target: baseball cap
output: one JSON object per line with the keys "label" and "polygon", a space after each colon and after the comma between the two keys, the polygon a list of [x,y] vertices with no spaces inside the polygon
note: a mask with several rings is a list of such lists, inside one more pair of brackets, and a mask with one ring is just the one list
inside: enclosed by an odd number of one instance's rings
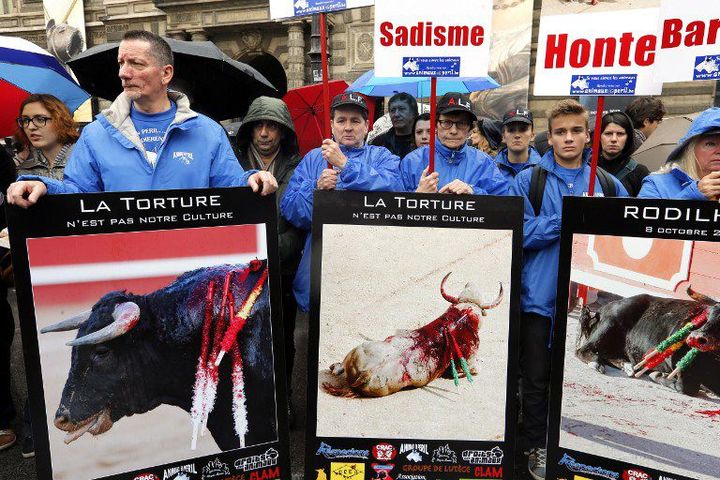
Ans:
{"label": "baseball cap", "polygon": [[476,122],[477,118],[472,109],[472,103],[467,95],[455,92],[451,92],[442,96],[437,105],[437,115],[458,112],[464,112],[468,113],[472,116],[472,120]]}
{"label": "baseball cap", "polygon": [[349,92],[345,92],[347,93],[342,93],[334,97],[331,103],[331,110],[335,109],[342,106],[354,106],[359,108],[363,110],[367,113],[368,109],[366,102],[362,95],[355,93]]}
{"label": "baseball cap", "polygon": [[528,109],[524,108],[516,108],[505,113],[503,117],[502,125],[504,126],[510,123],[515,122],[520,122],[532,125],[533,123],[533,118],[531,113]]}

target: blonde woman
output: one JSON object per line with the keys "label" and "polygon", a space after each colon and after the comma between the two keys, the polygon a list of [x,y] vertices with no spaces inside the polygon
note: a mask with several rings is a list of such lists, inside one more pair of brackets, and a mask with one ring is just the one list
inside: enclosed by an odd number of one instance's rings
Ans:
{"label": "blonde woman", "polygon": [[678,146],[670,155],[665,165],[657,172],[645,177],[638,198],[645,198],[699,200],[710,200],[717,201],[720,196],[720,108],[714,107],[704,111],[695,119],[686,135],[678,141]]}

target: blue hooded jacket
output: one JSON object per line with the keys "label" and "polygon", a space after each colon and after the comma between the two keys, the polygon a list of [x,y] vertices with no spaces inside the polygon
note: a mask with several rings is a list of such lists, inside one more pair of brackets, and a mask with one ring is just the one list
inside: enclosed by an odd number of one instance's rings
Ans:
{"label": "blue hooded jacket", "polygon": [[[513,167],[508,158],[508,148],[506,147],[499,151],[495,158],[495,162],[499,170],[505,178],[508,183],[511,184],[518,172]],[[520,171],[527,169],[540,162],[541,158],[542,158],[538,152],[534,147],[530,146],[528,150],[529,156],[528,161],[523,166]]]}
{"label": "blue hooded jacket", "polygon": [[[567,182],[556,172],[556,164],[552,147],[542,158],[539,165],[548,172],[540,214],[536,218],[529,197],[532,169],[525,169],[517,175],[511,189],[512,194],[524,197],[524,224],[522,286],[521,298],[522,312],[530,312],[554,319],[557,288],[557,280],[559,260],[562,207],[563,196],[586,196],[589,182],[591,149],[586,149],[583,155],[583,167],[578,171],[570,189]],[[621,183],[612,176],[618,196],[627,196],[627,192]],[[595,186],[595,196],[602,196],[603,192],[599,181],[596,177]]]}
{"label": "blue hooded jacket", "polygon": [[147,162],[144,148],[130,117],[130,101],[123,92],[109,108],[97,116],[95,121],[86,126],[74,147],[64,172],[64,181],[31,175],[21,176],[18,180],[39,180],[47,184],[48,194],[112,191],[156,190],[240,186],[246,186],[248,178],[254,171],[244,171],[235,156],[223,127],[212,119],[190,110],[187,97],[176,92],[169,92],[169,96],[177,105],[177,113],[159,149],[155,169]]}
{"label": "blue hooded jacket", "polygon": [[[436,140],[435,170],[439,175],[438,190],[454,180],[458,179],[472,186],[476,195],[507,195],[509,185],[497,168],[491,157],[478,149],[465,145],[459,149],[453,150],[443,145],[437,138]],[[400,175],[404,191],[413,192],[417,189],[423,171],[429,164],[429,146],[425,146],[415,150],[407,155],[400,163]]]}
{"label": "blue hooded jacket", "polygon": [[[280,205],[281,213],[290,223],[307,232],[303,253],[293,285],[293,289],[300,311],[309,311],[311,248],[311,237],[310,232],[312,223],[313,197],[317,182],[323,170],[328,167],[319,147],[308,153],[294,171]],[[398,176],[398,166],[399,158],[384,147],[367,145],[360,148],[339,147],[348,159],[345,166],[338,176],[336,190],[379,191],[401,191]]]}
{"label": "blue hooded jacket", "polygon": [[[698,189],[698,181],[692,178],[676,165],[667,172],[651,174],[644,178],[638,198],[672,199],[691,200],[708,200]],[[672,163],[678,160],[690,141],[696,137],[711,132],[718,132],[720,128],[720,108],[712,107],[702,112],[692,123],[687,133],[678,141],[678,145],[669,156],[666,163]]]}

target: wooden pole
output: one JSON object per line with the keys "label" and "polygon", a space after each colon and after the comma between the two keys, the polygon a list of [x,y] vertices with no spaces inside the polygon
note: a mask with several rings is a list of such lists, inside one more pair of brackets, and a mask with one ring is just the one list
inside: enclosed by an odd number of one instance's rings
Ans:
{"label": "wooden pole", "polygon": [[436,97],[437,77],[431,77],[431,86],[430,109],[430,133],[429,156],[429,163],[428,174],[434,172],[435,148],[436,124],[436,104],[437,102]]}
{"label": "wooden pole", "polygon": [[[591,164],[591,168],[588,189],[588,196],[593,196],[594,194],[596,174],[600,148],[601,127],[604,108],[604,96],[598,96],[596,112],[595,127],[593,138]],[[626,141],[632,141],[631,138]]]}

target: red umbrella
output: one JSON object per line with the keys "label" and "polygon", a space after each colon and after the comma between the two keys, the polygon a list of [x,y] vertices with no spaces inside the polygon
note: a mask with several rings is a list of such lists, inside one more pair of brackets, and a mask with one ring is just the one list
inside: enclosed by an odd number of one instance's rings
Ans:
{"label": "red umbrella", "polygon": [[[309,151],[320,146],[324,138],[323,131],[324,122],[329,118],[329,112],[324,112],[323,99],[323,87],[321,83],[289,90],[283,98],[288,108],[295,128],[301,155],[305,155]],[[348,86],[347,82],[340,80],[329,81],[330,96],[331,98],[345,91]],[[374,102],[368,101],[370,127],[372,129],[372,120],[374,116]]]}

